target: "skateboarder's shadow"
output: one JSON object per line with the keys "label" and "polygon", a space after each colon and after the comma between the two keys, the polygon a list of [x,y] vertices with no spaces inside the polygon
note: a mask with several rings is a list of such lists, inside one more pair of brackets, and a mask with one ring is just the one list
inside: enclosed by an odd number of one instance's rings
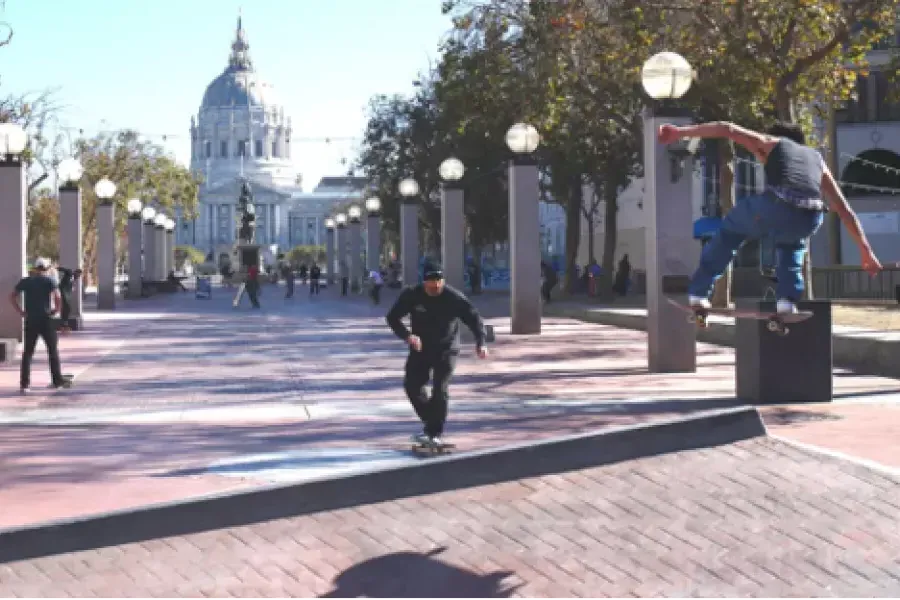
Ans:
{"label": "skateboarder's shadow", "polygon": [[367,560],[347,569],[334,578],[333,590],[319,597],[326,598],[380,597],[426,598],[453,597],[500,598],[511,597],[519,585],[505,585],[503,580],[512,575],[512,571],[500,571],[483,575],[432,558],[446,550],[443,546],[424,554],[409,552],[392,553]]}

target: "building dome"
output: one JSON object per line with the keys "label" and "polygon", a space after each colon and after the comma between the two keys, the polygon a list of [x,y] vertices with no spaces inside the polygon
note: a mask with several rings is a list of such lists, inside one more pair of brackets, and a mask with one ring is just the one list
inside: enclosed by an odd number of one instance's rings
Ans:
{"label": "building dome", "polygon": [[237,25],[236,35],[227,67],[206,89],[201,105],[201,110],[209,108],[221,108],[235,106],[280,106],[273,87],[257,75],[249,55],[249,47],[240,16]]}

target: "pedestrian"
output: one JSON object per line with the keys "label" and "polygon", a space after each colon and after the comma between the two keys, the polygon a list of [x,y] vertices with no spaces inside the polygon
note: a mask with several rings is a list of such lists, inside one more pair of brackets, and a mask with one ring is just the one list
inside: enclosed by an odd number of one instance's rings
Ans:
{"label": "pedestrian", "polygon": [[[484,359],[488,357],[483,320],[474,306],[460,291],[445,283],[440,265],[430,264],[425,266],[423,283],[404,289],[386,317],[386,321],[396,336],[406,342],[410,350],[405,366],[404,389],[424,428],[423,432],[413,436],[412,440],[419,444],[441,444],[448,411],[449,387],[459,349],[457,340],[460,320],[470,329],[475,337],[477,357]],[[426,388],[430,378],[432,382],[431,398],[427,393]],[[410,329],[400,319],[410,317]]]}
{"label": "pedestrian", "polygon": [[384,279],[379,269],[370,270],[369,276],[371,283],[371,297],[375,305],[380,304],[381,292],[384,283]]}
{"label": "pedestrian", "polygon": [[543,261],[541,262],[542,278],[541,292],[545,303],[550,303],[552,291],[558,283],[558,277],[556,271],[549,263]]}
{"label": "pedestrian", "polygon": [[316,263],[313,263],[309,270],[309,295],[314,295],[312,294],[319,295],[321,272],[319,267]]}
{"label": "pedestrian", "polygon": [[803,266],[809,239],[819,228],[829,205],[838,215],[859,248],[862,268],[874,276],[882,269],[855,214],[818,151],[806,145],[805,135],[797,124],[777,123],[764,134],[725,122],[712,122],[679,127],[668,124],[662,125],[657,132],[660,143],[669,144],[685,138],[726,138],[750,151],[763,165],[765,177],[765,191],[742,199],[724,217],[718,231],[703,248],[698,268],[691,279],[688,290],[690,306],[707,309],[714,284],[731,263],[744,240],[771,237],[775,243],[777,256],[776,311],[780,314],[797,312],[796,304],[804,293]]}
{"label": "pedestrian", "polygon": [[292,298],[295,290],[295,278],[293,266],[289,261],[283,260],[281,268],[282,276],[285,280],[286,286],[286,293],[285,298]]}
{"label": "pedestrian", "polygon": [[[50,259],[39,258],[35,261],[32,273],[17,283],[9,298],[12,305],[24,320],[24,346],[21,360],[20,375],[20,393],[26,395],[30,387],[31,364],[38,338],[43,340],[48,352],[52,388],[66,388],[71,386],[71,380],[64,377],[62,373],[59,354],[57,329],[52,316],[58,312],[62,302],[57,282],[48,276],[51,266]],[[24,295],[24,302],[20,304],[20,295]]]}
{"label": "pedestrian", "polygon": [[61,298],[60,327],[60,331],[71,331],[73,328],[71,320],[72,300],[75,284],[81,276],[83,270],[79,269],[72,270],[61,266],[57,268],[60,274],[59,285],[59,289]]}
{"label": "pedestrian", "polygon": [[247,276],[245,284],[245,288],[253,308],[257,309],[261,308],[258,299],[260,290],[259,275],[259,267],[251,264],[247,271]]}

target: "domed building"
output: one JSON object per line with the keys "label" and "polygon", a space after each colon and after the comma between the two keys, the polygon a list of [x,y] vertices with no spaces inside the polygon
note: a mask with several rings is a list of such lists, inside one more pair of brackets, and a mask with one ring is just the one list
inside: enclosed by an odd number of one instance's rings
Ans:
{"label": "domed building", "polygon": [[191,170],[202,177],[197,220],[191,221],[179,218],[176,243],[190,245],[214,254],[218,262],[233,252],[239,219],[237,208],[241,179],[246,178],[251,184],[256,210],[256,242],[265,247],[276,245],[282,250],[298,244],[324,244],[324,221],[334,204],[347,198],[319,198],[320,193],[303,194],[299,184],[299,174],[291,155],[292,124],[273,87],[259,76],[250,57],[250,46],[239,16],[227,66],[207,87],[197,115],[191,117]]}

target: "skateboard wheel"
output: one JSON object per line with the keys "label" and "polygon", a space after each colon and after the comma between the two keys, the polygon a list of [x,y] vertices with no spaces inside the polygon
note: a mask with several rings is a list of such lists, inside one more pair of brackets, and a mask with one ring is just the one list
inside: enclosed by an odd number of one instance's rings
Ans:
{"label": "skateboard wheel", "polygon": [[790,330],[789,328],[785,327],[779,332],[779,335],[783,337],[788,335]]}
{"label": "skateboard wheel", "polygon": [[774,320],[771,320],[767,322],[767,329],[771,332],[778,332],[781,328],[778,322]]}

